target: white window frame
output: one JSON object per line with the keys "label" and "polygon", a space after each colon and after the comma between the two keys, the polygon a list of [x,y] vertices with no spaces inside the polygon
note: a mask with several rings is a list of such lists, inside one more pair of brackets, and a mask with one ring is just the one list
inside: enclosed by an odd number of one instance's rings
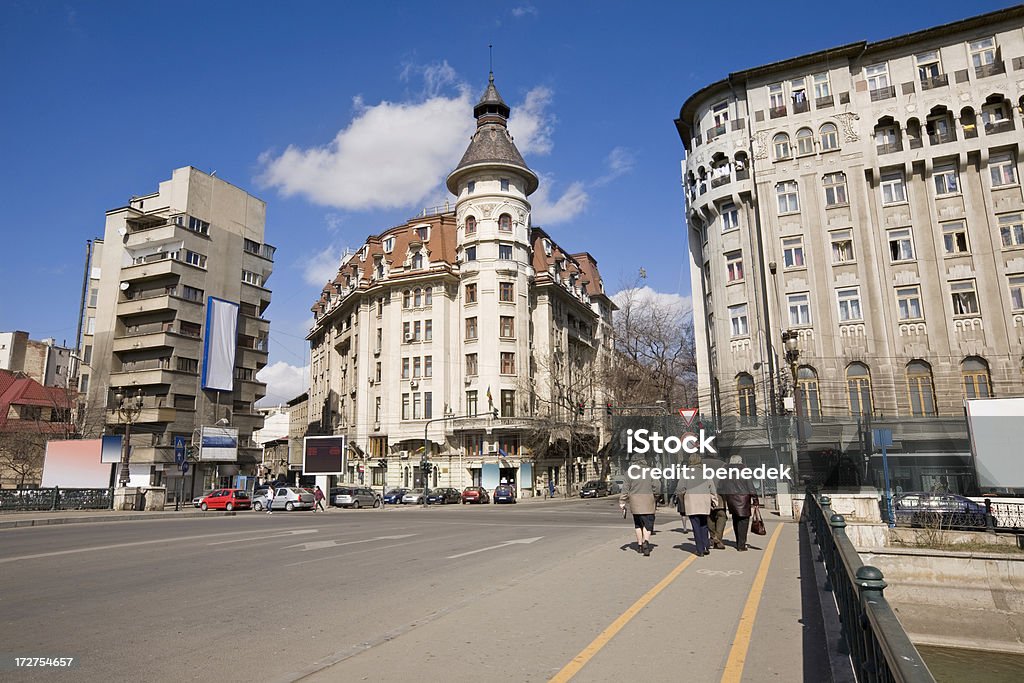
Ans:
{"label": "white window frame", "polygon": [[919,53],[915,57],[915,65],[918,71],[918,79],[922,82],[936,78],[942,74],[941,67],[941,52],[937,49],[935,50]]}
{"label": "white window frame", "polygon": [[[890,262],[895,263],[900,263],[914,261],[915,257],[916,251],[913,239],[913,233],[912,229],[908,227],[897,228],[887,231],[887,241],[889,248]],[[893,258],[892,244],[894,240],[898,240],[902,246],[904,243],[910,247],[906,250],[900,249],[900,258]],[[906,254],[909,250],[909,255]]]}
{"label": "white window frame", "polygon": [[936,195],[941,196],[955,195],[960,194],[959,176],[956,163],[951,162],[936,166],[933,172],[933,179]]}
{"label": "white window frame", "polygon": [[1024,274],[1017,274],[1008,276],[1008,282],[1010,298],[1011,311],[1016,312],[1020,312],[1024,311]]}
{"label": "white window frame", "polygon": [[863,314],[859,286],[847,287],[837,288],[836,292],[836,296],[839,318],[840,322],[854,322],[863,320]]}
{"label": "white window frame", "polygon": [[814,146],[815,135],[813,130],[804,126],[798,130],[795,137],[797,150],[796,151],[797,156],[805,156],[814,154],[815,151]]}
{"label": "white window frame", "polygon": [[950,290],[954,317],[975,317],[980,316],[980,304],[978,299],[976,281],[973,279],[953,281],[950,282]]}
{"label": "white window frame", "polygon": [[729,307],[730,324],[731,338],[749,336],[749,329],[747,313],[747,304],[740,304]]}
{"label": "white window frame", "polygon": [[912,321],[921,320],[924,318],[920,287],[919,285],[911,285],[913,286],[897,287],[895,290],[898,320],[902,322],[907,321]]}
{"label": "white window frame", "polygon": [[724,254],[727,278],[727,283],[730,284],[741,282],[744,280],[743,260],[742,250],[737,250]]}
{"label": "white window frame", "polygon": [[1017,248],[1024,246],[1024,214],[1020,213],[1006,214],[997,217],[999,225],[1002,248],[1007,249]]}
{"label": "white window frame", "polygon": [[739,229],[739,209],[736,204],[732,202],[721,204],[720,211],[722,222],[722,232],[726,232],[735,229]]}
{"label": "white window frame", "polygon": [[882,174],[879,187],[882,195],[882,203],[886,206],[904,204],[908,202],[906,183],[904,173],[901,169],[900,171],[889,171]]}
{"label": "white window frame", "polygon": [[[846,206],[849,204],[848,197],[848,191],[846,174],[841,171],[838,171],[826,174],[822,177],[822,181],[826,202],[826,207]],[[842,182],[837,182],[834,178],[840,178]]]}
{"label": "white window frame", "polygon": [[1017,176],[1016,159],[1013,151],[1007,151],[994,154],[990,157],[988,166],[993,187],[1003,187],[1017,184]]}
{"label": "white window frame", "polygon": [[812,325],[812,321],[809,292],[800,292],[786,295],[787,302],[788,318],[790,327],[807,327]]}
{"label": "white window frame", "polygon": [[792,151],[790,136],[785,132],[778,132],[772,139],[773,152],[775,161],[790,159],[792,156]]}
{"label": "white window frame", "polygon": [[727,99],[714,105],[711,109],[714,127],[722,126],[727,124],[729,120],[729,103]]}
{"label": "white window frame", "polygon": [[806,261],[802,236],[782,238],[783,266],[785,270],[792,270],[806,268]]}
{"label": "white window frame", "polygon": [[830,81],[829,72],[824,72],[822,73],[814,74],[812,77],[815,99],[818,100],[831,96]]}
{"label": "white window frame", "polygon": [[972,65],[975,69],[992,64],[996,61],[997,44],[994,36],[990,36],[985,38],[972,41],[968,44],[968,48]]}
{"label": "white window frame", "polygon": [[[820,126],[818,136],[820,147],[822,152],[837,150],[839,149],[839,145],[838,126],[831,122],[826,122]],[[826,133],[826,128],[829,131]]]}
{"label": "white window frame", "polygon": [[[942,232],[944,254],[948,256],[957,256],[971,253],[969,235],[966,221],[963,219],[940,224]],[[962,235],[962,240],[957,238]]]}
{"label": "white window frame", "polygon": [[983,124],[987,127],[1010,121],[1009,106],[1007,102],[1002,101],[982,105],[981,116]]}
{"label": "white window frame", "polygon": [[767,85],[769,105],[770,110],[774,110],[786,107],[786,103],[784,87],[783,83],[780,82]]}
{"label": "white window frame", "polygon": [[800,209],[799,196],[799,185],[794,179],[787,181],[782,181],[776,184],[776,192],[778,212],[780,216],[790,214],[799,213]]}
{"label": "white window frame", "polygon": [[879,63],[865,66],[864,71],[865,77],[867,81],[869,91],[875,91],[890,87],[888,65],[887,61]]}
{"label": "white window frame", "polygon": [[[833,264],[847,264],[856,262],[856,255],[851,228],[840,230],[829,232],[830,238],[830,244]],[[843,256],[848,250],[849,258]],[[848,245],[848,249],[843,247],[842,245]]]}

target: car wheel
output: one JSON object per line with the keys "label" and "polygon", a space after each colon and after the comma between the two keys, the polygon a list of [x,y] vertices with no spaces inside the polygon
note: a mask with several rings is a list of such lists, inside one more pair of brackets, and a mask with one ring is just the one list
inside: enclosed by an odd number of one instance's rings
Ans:
{"label": "car wheel", "polygon": [[357,500],[353,503],[352,507],[356,509],[359,509],[361,506],[360,502]]}
{"label": "car wheel", "polygon": [[286,511],[293,511],[294,509],[294,504],[292,501],[288,501],[285,506]]}
{"label": "car wheel", "polygon": [[227,503],[225,507],[225,510],[229,512],[234,510],[234,505],[231,503]]}
{"label": "car wheel", "polygon": [[208,510],[208,506],[205,502],[200,505],[201,510],[205,512],[206,511]]}
{"label": "car wheel", "polygon": [[374,500],[373,508],[379,508],[381,505],[381,500],[378,498]]}
{"label": "car wheel", "polygon": [[260,502],[255,502],[252,508],[256,511],[262,511],[263,509],[263,504]]}

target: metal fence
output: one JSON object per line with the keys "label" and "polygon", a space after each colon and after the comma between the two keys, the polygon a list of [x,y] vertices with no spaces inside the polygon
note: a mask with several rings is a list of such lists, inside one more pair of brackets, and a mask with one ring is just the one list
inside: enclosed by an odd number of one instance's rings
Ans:
{"label": "metal fence", "polygon": [[5,512],[51,510],[108,509],[112,507],[113,495],[113,488],[95,489],[69,488],[39,488],[37,489],[0,489],[0,513]]}
{"label": "metal fence", "polygon": [[[1024,503],[1000,502],[985,501],[983,511],[962,510],[902,509],[894,510],[893,521],[896,526],[921,527],[940,529],[989,531],[994,532],[1018,532],[1024,529]],[[888,519],[884,499],[880,504],[882,519]]]}
{"label": "metal fence", "polygon": [[827,572],[828,586],[833,592],[842,625],[844,639],[849,649],[857,680],[862,683],[935,683],[934,678],[883,595],[886,584],[879,569],[862,563],[860,557],[846,533],[844,516],[832,512],[828,496],[817,497],[808,492],[804,506],[804,513],[811,526]]}

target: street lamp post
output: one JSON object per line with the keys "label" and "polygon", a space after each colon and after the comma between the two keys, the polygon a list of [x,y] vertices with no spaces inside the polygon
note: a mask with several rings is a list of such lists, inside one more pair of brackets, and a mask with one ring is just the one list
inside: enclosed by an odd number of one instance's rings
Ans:
{"label": "street lamp post", "polygon": [[127,487],[130,480],[130,472],[129,467],[131,428],[133,423],[138,419],[143,407],[143,401],[141,389],[139,389],[134,396],[127,396],[119,392],[115,394],[114,398],[118,405],[116,409],[120,419],[125,421],[125,434],[119,473],[119,488]]}
{"label": "street lamp post", "polygon": [[793,427],[792,455],[794,472],[798,473],[798,444],[802,441],[800,431],[800,401],[798,376],[800,351],[798,347],[799,338],[797,333],[792,330],[782,332],[782,339],[785,351],[785,357],[790,367],[793,385],[792,395],[794,404],[793,409]]}

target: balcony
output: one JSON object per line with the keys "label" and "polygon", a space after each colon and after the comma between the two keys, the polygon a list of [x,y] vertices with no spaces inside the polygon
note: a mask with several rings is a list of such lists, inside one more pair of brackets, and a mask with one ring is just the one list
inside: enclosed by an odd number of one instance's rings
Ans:
{"label": "balcony", "polygon": [[190,271],[191,267],[169,256],[168,252],[163,252],[160,258],[155,255],[140,262],[122,268],[120,275],[122,281],[131,282],[173,275],[181,275]]}
{"label": "balcony", "polygon": [[128,249],[164,244],[182,239],[178,232],[179,226],[166,222],[149,227],[132,229],[129,220],[129,231],[126,237],[125,244]]}
{"label": "balcony", "polygon": [[268,244],[262,244],[246,239],[243,245],[244,251],[255,255],[272,262],[275,254],[276,248]]}
{"label": "balcony", "polygon": [[711,142],[715,139],[723,135],[727,132],[727,125],[724,123],[714,127],[707,132],[706,136],[707,142]]}
{"label": "balcony", "polygon": [[148,386],[155,385],[168,385],[173,384],[175,380],[187,375],[175,372],[165,367],[159,367],[151,369],[136,369],[134,365],[132,369],[110,373],[110,387]]}
{"label": "balcony", "polygon": [[799,99],[793,99],[793,114],[805,113],[810,110],[810,105],[809,101],[805,98]]}
{"label": "balcony", "polygon": [[1005,119],[1003,120],[997,121],[985,124],[985,131],[986,135],[993,135],[1014,130],[1014,122],[1010,119]]}
{"label": "balcony", "polygon": [[876,146],[876,150],[877,154],[881,155],[899,152],[903,151],[903,147],[901,139],[896,141],[883,143]]}
{"label": "balcony", "polygon": [[872,102],[881,101],[895,97],[895,86],[890,85],[874,89],[870,91],[870,98]]}
{"label": "balcony", "polygon": [[922,91],[948,86],[948,75],[944,74],[939,74],[939,75],[921,78],[920,82]]}
{"label": "balcony", "polygon": [[710,184],[712,189],[720,187],[729,184],[731,181],[731,176],[727,174],[719,176],[712,179]]}
{"label": "balcony", "polygon": [[[172,423],[176,421],[177,417],[177,412],[175,408],[163,406],[161,407],[148,407],[144,405],[138,417],[134,420],[134,424]],[[119,420],[123,422],[116,410],[108,410],[106,413],[106,422],[111,425],[118,424]]]}
{"label": "balcony", "polygon": [[1005,62],[1001,60],[988,64],[977,66],[975,68],[975,77],[979,79],[1005,73]]}
{"label": "balcony", "polygon": [[829,95],[815,99],[815,108],[818,109],[831,108],[834,104],[833,96]]}
{"label": "balcony", "polygon": [[929,143],[931,145],[938,145],[956,141],[956,136],[954,131],[951,129],[947,131],[932,133],[928,135]]}
{"label": "balcony", "polygon": [[787,115],[787,108],[783,105],[784,106],[770,107],[769,112],[769,117],[772,119],[784,117]]}

